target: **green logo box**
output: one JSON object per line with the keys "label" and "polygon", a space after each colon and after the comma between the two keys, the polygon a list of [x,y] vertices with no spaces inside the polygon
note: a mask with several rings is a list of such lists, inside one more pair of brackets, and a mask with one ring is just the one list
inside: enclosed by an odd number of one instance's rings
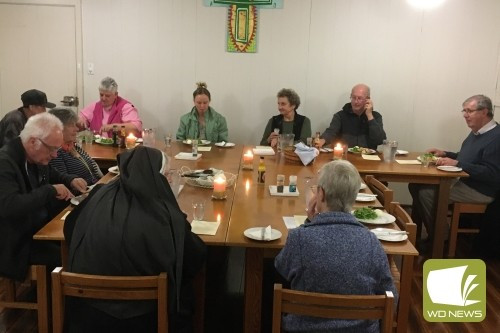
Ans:
{"label": "green logo box", "polygon": [[486,316],[486,267],[484,262],[479,259],[430,259],[425,262],[423,268],[423,311],[425,320],[429,322],[481,322]]}

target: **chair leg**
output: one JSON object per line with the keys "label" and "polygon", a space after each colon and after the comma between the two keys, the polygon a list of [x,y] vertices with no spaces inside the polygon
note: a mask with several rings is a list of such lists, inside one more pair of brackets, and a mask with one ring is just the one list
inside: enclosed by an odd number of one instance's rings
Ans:
{"label": "chair leg", "polygon": [[458,227],[460,215],[460,205],[458,204],[454,204],[451,221],[450,230],[448,250],[448,257],[452,258],[455,257],[456,246],[458,230]]}
{"label": "chair leg", "polygon": [[47,282],[46,267],[42,265],[36,265],[35,268],[36,273],[37,295],[37,303],[38,325],[38,333],[49,333],[49,324],[48,320],[49,312],[49,304],[47,286]]}

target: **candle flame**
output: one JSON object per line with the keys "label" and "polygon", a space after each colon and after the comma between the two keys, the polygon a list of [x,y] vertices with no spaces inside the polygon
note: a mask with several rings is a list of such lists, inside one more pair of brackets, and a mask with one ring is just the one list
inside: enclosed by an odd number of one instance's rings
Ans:
{"label": "candle flame", "polygon": [[136,138],[133,133],[131,133],[126,137],[132,139],[136,139]]}
{"label": "candle flame", "polygon": [[244,155],[249,157],[253,157],[253,154],[251,150],[248,150]]}
{"label": "candle flame", "polygon": [[337,143],[336,148],[341,149],[342,147],[340,143]]}

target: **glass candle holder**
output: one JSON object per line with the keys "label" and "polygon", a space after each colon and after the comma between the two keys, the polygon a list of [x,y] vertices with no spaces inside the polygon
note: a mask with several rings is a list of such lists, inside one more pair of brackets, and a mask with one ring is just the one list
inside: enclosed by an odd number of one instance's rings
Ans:
{"label": "glass candle holder", "polygon": [[253,154],[251,150],[248,150],[243,156],[243,164],[242,169],[247,170],[253,170]]}
{"label": "glass candle holder", "polygon": [[213,186],[214,185],[212,197],[213,198],[217,200],[222,200],[227,198],[226,190],[227,182],[224,176],[217,176],[214,180]]}

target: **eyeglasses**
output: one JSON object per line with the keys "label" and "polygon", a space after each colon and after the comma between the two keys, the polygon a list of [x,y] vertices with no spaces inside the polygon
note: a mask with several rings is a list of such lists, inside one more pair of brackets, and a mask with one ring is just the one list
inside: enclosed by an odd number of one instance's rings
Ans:
{"label": "eyeglasses", "polygon": [[61,147],[52,146],[45,143],[42,139],[38,138],[37,138],[50,152],[51,153],[58,151]]}
{"label": "eyeglasses", "polygon": [[483,110],[485,108],[482,108],[478,109],[464,109],[460,111],[462,112],[460,113],[469,115],[477,111]]}
{"label": "eyeglasses", "polygon": [[367,97],[349,96],[351,97],[349,98],[353,101],[362,101],[367,99]]}

